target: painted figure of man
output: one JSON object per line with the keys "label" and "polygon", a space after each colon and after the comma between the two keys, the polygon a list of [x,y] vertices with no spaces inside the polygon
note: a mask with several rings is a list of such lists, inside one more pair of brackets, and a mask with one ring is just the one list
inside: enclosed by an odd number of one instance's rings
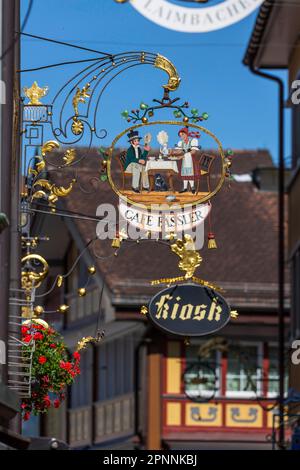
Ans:
{"label": "painted figure of man", "polygon": [[199,178],[200,174],[199,169],[199,165],[197,164],[196,155],[197,150],[199,150],[198,142],[199,132],[190,132],[186,127],[179,130],[178,135],[180,139],[175,149],[170,151],[171,154],[181,157],[182,162],[181,167],[180,176],[183,182],[183,187],[180,193],[187,192],[188,190],[188,186],[189,184],[193,194],[195,192],[194,182]]}
{"label": "painted figure of man", "polygon": [[139,136],[138,131],[131,130],[127,135],[128,136],[128,140],[131,144],[127,151],[126,155],[125,166],[125,171],[132,174],[132,190],[137,193],[141,192],[140,191],[140,178],[142,178],[142,185],[144,189],[149,191],[149,183],[148,174],[145,170],[145,166],[148,154],[150,150],[150,146],[145,144],[143,152],[140,146],[140,140],[143,138]]}

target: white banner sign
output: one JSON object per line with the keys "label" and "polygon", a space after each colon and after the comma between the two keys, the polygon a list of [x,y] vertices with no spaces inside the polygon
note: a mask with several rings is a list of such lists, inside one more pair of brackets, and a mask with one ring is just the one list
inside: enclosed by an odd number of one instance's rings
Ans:
{"label": "white banner sign", "polygon": [[200,33],[212,31],[227,27],[240,21],[254,11],[264,0],[224,0],[211,6],[185,7],[174,3],[170,0],[131,0],[131,5],[140,13],[148,19],[161,26],[172,30],[190,33]]}
{"label": "white banner sign", "polygon": [[128,224],[145,231],[156,232],[177,232],[190,230],[204,222],[209,213],[211,207],[210,204],[201,204],[194,207],[182,209],[177,209],[163,212],[159,211],[148,211],[145,209],[141,209],[134,206],[130,206],[120,200],[119,207],[119,211],[121,216]]}

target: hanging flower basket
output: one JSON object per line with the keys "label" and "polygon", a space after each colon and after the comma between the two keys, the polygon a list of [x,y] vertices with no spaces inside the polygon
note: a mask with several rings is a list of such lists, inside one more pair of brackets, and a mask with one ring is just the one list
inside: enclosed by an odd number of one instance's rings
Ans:
{"label": "hanging flower basket", "polygon": [[65,397],[64,393],[65,387],[72,384],[75,378],[80,372],[80,353],[74,352],[71,358],[60,334],[53,328],[39,324],[33,320],[31,323],[22,326],[22,340],[24,344],[22,351],[25,356],[29,349],[31,349],[32,342],[35,341],[35,350],[33,354],[32,367],[32,373],[31,396],[23,399],[21,406],[22,410],[23,419],[28,420],[31,414],[38,415],[42,413],[47,413],[50,407],[58,408]]}

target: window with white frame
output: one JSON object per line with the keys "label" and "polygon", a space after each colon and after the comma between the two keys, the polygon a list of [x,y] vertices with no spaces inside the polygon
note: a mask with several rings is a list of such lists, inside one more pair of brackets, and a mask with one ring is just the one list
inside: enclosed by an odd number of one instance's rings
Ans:
{"label": "window with white frame", "polygon": [[[276,398],[279,394],[279,359],[278,355],[279,353],[277,345],[273,344],[268,344],[268,356],[269,362],[268,385],[268,398]],[[289,379],[289,373],[288,368],[286,363],[285,365],[285,378],[284,383],[285,391],[286,393],[288,389]]]}
{"label": "window with white frame", "polygon": [[279,390],[279,384],[278,363],[278,348],[275,346],[270,346],[269,344],[268,349],[269,366],[268,381],[268,396],[270,397],[274,397],[278,396]]}
{"label": "window with white frame", "polygon": [[235,397],[254,398],[262,393],[261,386],[262,364],[262,344],[246,344],[230,345],[227,355],[226,393],[226,397]]}

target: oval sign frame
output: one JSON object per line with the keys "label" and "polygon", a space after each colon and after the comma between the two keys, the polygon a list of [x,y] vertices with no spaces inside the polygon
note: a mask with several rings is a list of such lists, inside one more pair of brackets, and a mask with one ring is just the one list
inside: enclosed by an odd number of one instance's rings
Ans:
{"label": "oval sign frame", "polygon": [[[192,337],[197,337],[204,336],[215,333],[225,327],[231,318],[230,314],[231,310],[230,306],[226,300],[218,293],[209,288],[200,285],[189,283],[169,287],[157,293],[150,301],[147,316],[150,320],[152,324],[165,333],[177,336]],[[180,326],[184,326],[189,322],[192,328],[183,330],[171,328],[172,323],[176,322]],[[171,295],[170,299],[164,299],[162,303],[155,310],[156,301],[166,295]],[[185,291],[185,300],[180,295],[180,291]],[[195,316],[192,318],[182,318],[186,315]],[[191,303],[191,298],[196,298],[197,302]],[[162,310],[159,312],[160,318],[156,318],[158,309]],[[205,329],[199,329],[200,326],[206,325]],[[183,307],[187,307],[186,312],[182,312]],[[225,319],[216,320],[223,315]],[[197,299],[200,292],[202,299]],[[162,322],[167,322],[164,326]],[[207,326],[212,326],[212,328],[207,328]],[[213,299],[217,299],[216,303]],[[216,325],[220,320],[220,324]]]}
{"label": "oval sign frame", "polygon": [[223,148],[221,143],[217,137],[212,132],[205,128],[194,123],[179,121],[167,121],[160,120],[151,122],[137,124],[124,130],[115,137],[109,149],[109,157],[107,161],[107,174],[109,183],[114,192],[122,199],[137,207],[152,209],[151,204],[147,204],[134,201],[124,195],[114,183],[111,173],[111,163],[115,146],[119,139],[130,131],[143,127],[157,125],[157,124],[174,125],[184,127],[188,126],[196,129],[210,136],[217,144],[222,165],[222,172],[218,183],[213,191],[196,201],[184,204],[178,204],[178,208],[183,207],[187,207],[185,208],[196,206],[209,200],[221,189],[225,180],[225,157]]}

